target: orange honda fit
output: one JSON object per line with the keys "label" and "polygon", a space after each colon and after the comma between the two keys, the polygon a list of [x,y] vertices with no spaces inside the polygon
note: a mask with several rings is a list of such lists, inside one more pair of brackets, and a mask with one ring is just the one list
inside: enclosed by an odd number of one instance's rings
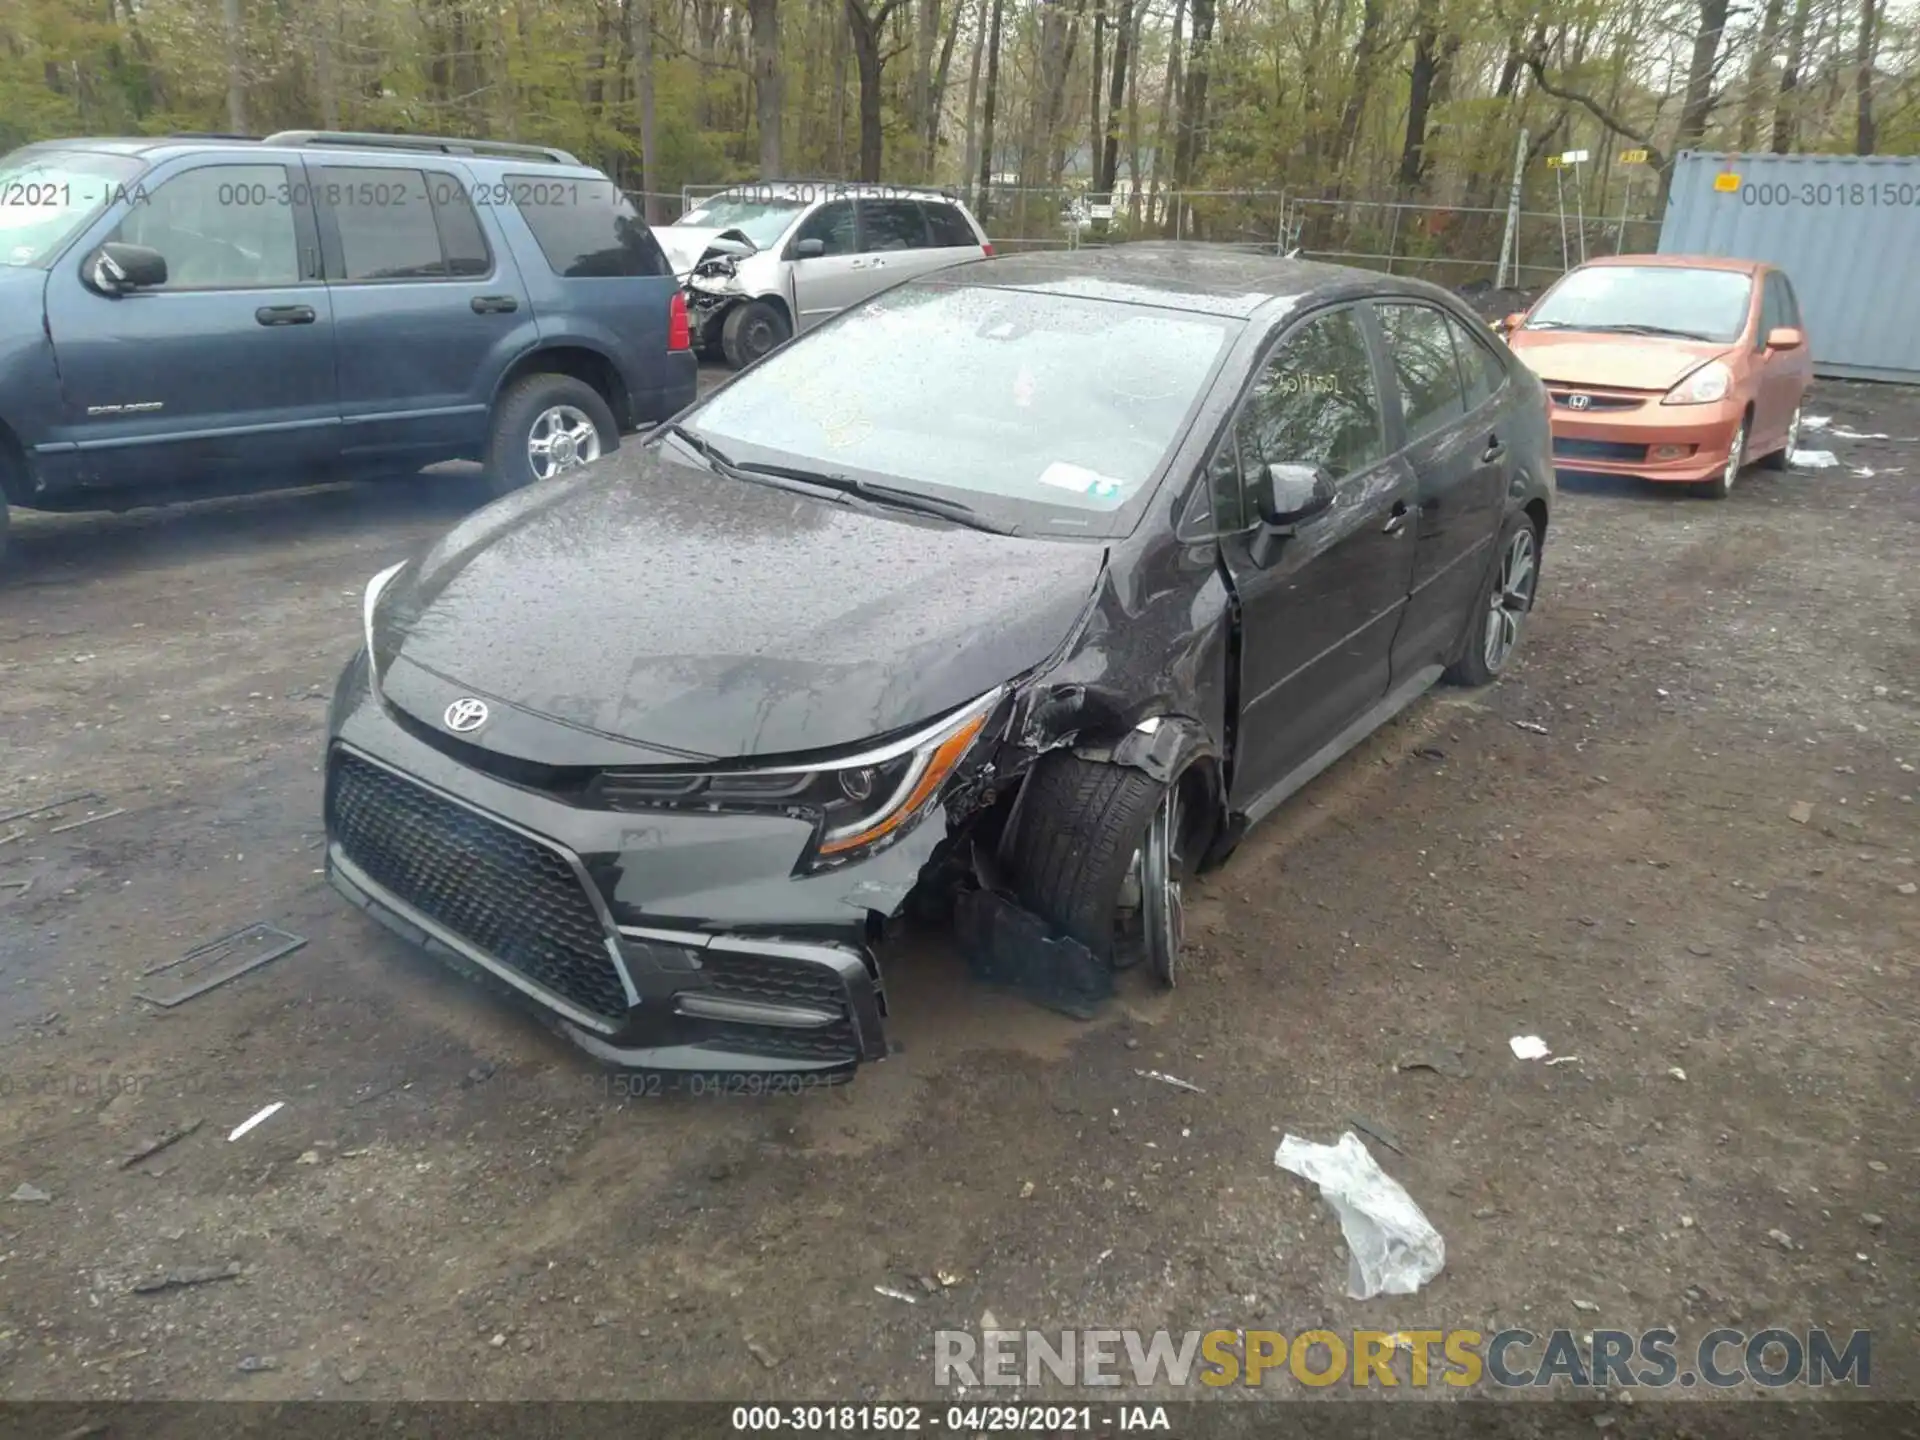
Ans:
{"label": "orange honda fit", "polygon": [[1784,272],[1762,262],[1696,256],[1642,255],[1600,259],[1571,270],[1525,313],[1506,320],[1507,341],[1517,356],[1545,382],[1551,397],[1553,451],[1557,467],[1689,484],[1705,494],[1724,499],[1746,463],[1756,460],[1781,469],[1798,440],[1803,396],[1814,375],[1796,296]]}

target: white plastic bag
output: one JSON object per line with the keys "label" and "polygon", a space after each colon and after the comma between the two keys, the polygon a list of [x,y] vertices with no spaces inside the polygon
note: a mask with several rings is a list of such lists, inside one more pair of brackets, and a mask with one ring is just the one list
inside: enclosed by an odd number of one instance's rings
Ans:
{"label": "white plastic bag", "polygon": [[1349,1253],[1349,1296],[1366,1300],[1381,1294],[1411,1295],[1440,1272],[1444,1264],[1444,1241],[1406,1191],[1380,1168],[1355,1132],[1347,1131],[1334,1146],[1320,1145],[1285,1134],[1274,1158],[1279,1167],[1317,1184],[1339,1217]]}

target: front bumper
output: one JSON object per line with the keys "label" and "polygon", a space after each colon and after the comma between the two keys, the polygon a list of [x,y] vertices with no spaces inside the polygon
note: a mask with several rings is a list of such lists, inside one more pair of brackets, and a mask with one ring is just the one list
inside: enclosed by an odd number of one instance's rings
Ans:
{"label": "front bumper", "polygon": [[327,877],[338,891],[387,927],[456,966],[509,988],[569,1038],[607,1063],[636,1069],[711,1073],[844,1071],[887,1054],[884,989],[870,944],[874,915],[890,916],[904,899],[946,826],[937,806],[897,843],[869,858],[817,876],[791,874],[810,827],[778,816],[617,813],[590,809],[475,769],[418,736],[368,692],[364,659],[355,659],[336,693],[326,765]]}
{"label": "front bumper", "polygon": [[[1663,405],[1659,393],[1576,389],[1556,382],[1547,382],[1552,401],[1551,419],[1554,462],[1558,469],[1625,475],[1653,481],[1692,483],[1716,477],[1724,467],[1744,406],[1732,400],[1699,405]],[[1576,395],[1586,396],[1590,408],[1576,411],[1568,402]]]}

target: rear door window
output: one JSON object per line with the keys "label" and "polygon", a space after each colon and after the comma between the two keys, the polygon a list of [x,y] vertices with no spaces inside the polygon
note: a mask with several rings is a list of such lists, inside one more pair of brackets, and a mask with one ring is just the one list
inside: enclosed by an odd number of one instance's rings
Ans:
{"label": "rear door window", "polygon": [[928,248],[927,222],[920,205],[912,200],[863,200],[859,202],[862,237],[863,252],[884,252]]}
{"label": "rear door window", "polygon": [[526,221],[553,274],[565,278],[607,278],[662,277],[672,274],[671,266],[652,231],[628,199],[609,180],[515,174],[492,186],[479,186],[481,196],[513,205]]}
{"label": "rear door window", "polygon": [[1476,409],[1497,393],[1507,381],[1506,367],[1489,343],[1478,338],[1469,328],[1450,314],[1446,318],[1459,360],[1466,389],[1465,401],[1469,411]]}
{"label": "rear door window", "polygon": [[936,202],[925,202],[923,205],[933,248],[979,248],[980,242],[965,218],[954,205]]}
{"label": "rear door window", "polygon": [[1418,441],[1463,418],[1468,408],[1465,391],[1445,317],[1430,305],[1383,303],[1376,307],[1399,393],[1407,443]]}
{"label": "rear door window", "polygon": [[343,280],[352,281],[446,278],[448,269],[425,176],[419,169],[323,167],[314,191],[331,215],[338,235]]}

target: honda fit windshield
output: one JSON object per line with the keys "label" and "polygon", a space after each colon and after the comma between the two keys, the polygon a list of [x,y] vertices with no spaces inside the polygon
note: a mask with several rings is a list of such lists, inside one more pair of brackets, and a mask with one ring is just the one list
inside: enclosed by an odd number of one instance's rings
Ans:
{"label": "honda fit windshield", "polygon": [[1665,266],[1598,265],[1572,272],[1541,301],[1522,328],[1530,331],[1562,329],[1664,335],[1730,344],[1744,332],[1752,293],[1752,277],[1736,271]]}
{"label": "honda fit windshield", "polygon": [[18,266],[38,265],[53,257],[73,234],[103,210],[143,170],[145,162],[130,156],[29,147],[0,158],[0,263]]}
{"label": "honda fit windshield", "polygon": [[737,230],[748,237],[757,248],[764,250],[773,246],[805,206],[800,199],[733,197],[720,194],[683,216],[675,224],[706,229]]}
{"label": "honda fit windshield", "polygon": [[1240,322],[1204,315],[1073,296],[925,282],[888,291],[764,360],[717,393],[685,423],[729,459],[875,481],[962,504],[982,516],[1018,529],[1104,535],[1130,530],[1158,472],[1185,430]]}

